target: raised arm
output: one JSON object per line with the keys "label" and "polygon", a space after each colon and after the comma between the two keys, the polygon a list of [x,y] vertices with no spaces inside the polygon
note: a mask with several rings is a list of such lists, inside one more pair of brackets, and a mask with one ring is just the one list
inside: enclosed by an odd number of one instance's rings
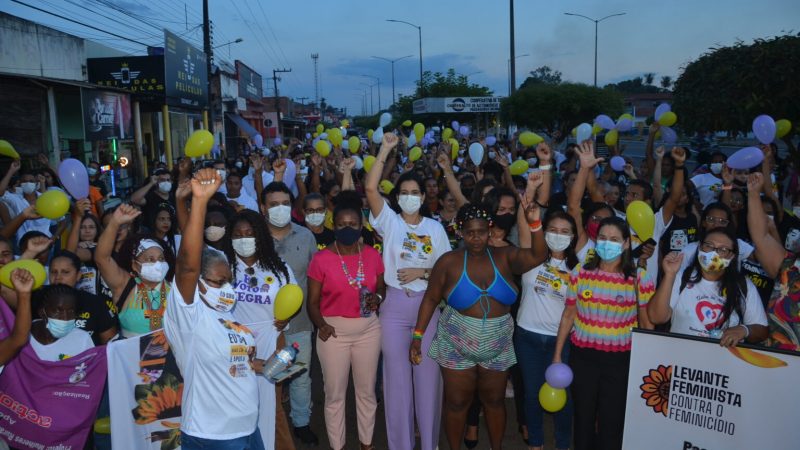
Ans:
{"label": "raised arm", "polygon": [[355,159],[351,157],[343,159],[340,164],[339,170],[342,175],[342,179],[341,190],[344,191],[351,190],[355,190],[355,184],[353,180],[352,171],[355,166]]}
{"label": "raised arm", "polygon": [[146,184],[134,192],[131,197],[131,202],[136,205],[140,206],[144,206],[146,203],[145,197],[157,184],[157,176],[151,176]]}
{"label": "raised arm", "polygon": [[772,175],[772,166],[774,154],[770,145],[762,145],[761,148],[764,154],[764,158],[762,164],[762,172],[764,180],[764,186],[763,191],[765,196],[773,200],[774,204],[779,206],[775,212],[775,223],[781,223],[784,215],[784,209],[780,207],[781,203],[773,187],[771,173]]}
{"label": "raised arm", "polygon": [[[452,264],[451,252],[439,258],[435,264],[431,272],[427,288],[421,304],[419,308],[417,320],[414,331],[415,337],[420,333],[424,333],[428,327],[434,312],[444,295],[444,287],[447,280],[447,275],[448,259]],[[412,364],[419,365],[422,360],[421,345],[422,341],[421,336],[412,339],[409,354]]]}
{"label": "raised arm", "polygon": [[660,128],[660,124],[656,121],[651,124],[649,128],[648,138],[647,140],[645,152],[645,160],[647,168],[652,171],[654,167],[655,163],[654,150],[654,145],[655,137],[658,132]]}
{"label": "raised arm", "polygon": [[190,178],[186,178],[180,182],[176,190],[176,213],[178,225],[181,234],[185,233],[186,226],[189,219],[189,208],[187,203],[191,198],[191,191]]}
{"label": "raised arm", "polygon": [[[663,221],[666,225],[673,219],[674,212],[677,208],[684,190],[685,172],[685,166],[686,154],[684,149],[679,147],[674,147],[671,151],[671,155],[674,161],[675,169],[671,183],[670,194],[662,208]],[[660,180],[657,184],[654,180],[654,186],[660,186]]]}
{"label": "raised arm", "polygon": [[755,251],[755,255],[757,259],[761,264],[768,276],[773,278],[777,277],[786,254],[786,249],[770,235],[768,231],[766,215],[759,195],[763,187],[764,180],[762,173],[753,173],[748,176],[748,200],[747,223],[748,227]]}
{"label": "raised arm", "polygon": [[99,270],[102,277],[114,293],[115,297],[121,293],[130,278],[130,274],[121,268],[114,259],[112,255],[116,243],[117,233],[120,226],[126,224],[131,224],[142,212],[130,204],[121,204],[114,212],[108,224],[100,236],[95,252],[95,262]]}
{"label": "raised arm", "polygon": [[547,208],[549,205],[549,201],[551,193],[552,181],[552,173],[553,153],[550,147],[547,143],[543,142],[536,146],[536,152],[542,177],[542,183],[537,192],[536,193],[536,203],[541,207]]}
{"label": "raised arm", "polygon": [[0,229],[0,236],[10,240],[13,239],[16,233],[25,221],[38,219],[42,217],[36,212],[35,205],[30,205],[24,209],[22,213],[15,217],[8,223],[4,225],[2,229]]}
{"label": "raised arm", "polygon": [[81,224],[86,211],[91,210],[91,203],[89,199],[81,199],[76,202],[72,210],[72,226],[68,238],[66,249],[76,254],[82,262],[90,262],[93,258],[92,252],[85,248],[78,248]]}
{"label": "raised arm", "polygon": [[13,328],[10,335],[5,339],[0,342],[0,365],[4,365],[9,361],[14,358],[18,351],[27,344],[29,338],[32,319],[31,302],[31,294],[34,282],[33,276],[26,269],[15,269],[11,274],[10,278],[17,298],[16,314]]}
{"label": "raised arm", "polygon": [[515,274],[521,275],[536,267],[544,262],[547,256],[547,250],[541,218],[541,210],[533,201],[536,195],[536,191],[540,188],[543,182],[543,176],[541,172],[532,172],[529,176],[525,195],[520,196],[520,208],[524,210],[527,221],[525,227],[520,229],[520,235],[526,232],[526,227],[530,234],[532,243],[531,248],[524,248],[510,247],[507,253],[510,257],[509,264],[512,268]]}
{"label": "raised arm", "polygon": [[367,174],[365,182],[365,188],[367,200],[372,213],[375,217],[379,216],[384,206],[384,201],[379,191],[379,184],[387,158],[392,150],[396,147],[399,139],[394,133],[384,133],[381,146],[375,161],[371,169]]}
{"label": "raised arm", "polygon": [[262,193],[264,188],[263,178],[264,157],[261,155],[255,154],[250,155],[251,163],[251,167],[253,167],[254,171],[253,177],[254,181],[254,189],[256,193],[256,200],[258,204],[261,204]]}
{"label": "raised arm", "polygon": [[19,160],[14,160],[10,165],[9,169],[0,181],[0,197],[4,195],[12,178],[21,168],[21,164]]}
{"label": "raised arm", "polygon": [[662,173],[661,173],[663,161],[663,157],[665,153],[665,149],[663,146],[659,146],[655,151],[655,163],[653,169],[652,181],[653,193],[653,205],[659,205],[663,196],[662,179]]}
{"label": "raised arm", "polygon": [[567,204],[567,212],[573,217],[576,222],[578,233],[577,248],[583,248],[587,241],[588,237],[584,229],[582,218],[581,202],[586,186],[586,181],[591,174],[593,168],[604,158],[596,158],[594,154],[594,144],[590,141],[584,141],[575,150],[579,157],[580,161],[580,167],[574,184],[570,189],[568,193]]}
{"label": "raised arm", "polygon": [[206,168],[197,172],[191,180],[192,203],[189,217],[178,254],[175,272],[175,284],[186,304],[192,304],[200,275],[201,262],[203,246],[204,224],[208,201],[217,191],[223,182],[216,169]]}
{"label": "raised arm", "polygon": [[672,252],[664,257],[661,264],[664,275],[658,286],[657,290],[649,301],[646,308],[649,321],[655,324],[662,324],[666,323],[671,319],[672,313],[672,309],[670,306],[670,299],[673,289],[683,258],[682,252]]}
{"label": "raised arm", "polygon": [[442,149],[437,156],[437,163],[442,170],[448,190],[455,199],[457,208],[460,208],[469,202],[463,194],[463,193],[452,169],[450,161],[450,151],[451,145],[443,143],[440,147]]}

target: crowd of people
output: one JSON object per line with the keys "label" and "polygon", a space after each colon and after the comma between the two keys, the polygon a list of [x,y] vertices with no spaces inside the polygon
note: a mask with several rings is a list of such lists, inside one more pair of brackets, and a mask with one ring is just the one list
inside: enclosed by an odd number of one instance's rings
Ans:
{"label": "crowd of people", "polygon": [[[637,167],[621,146],[608,149],[609,155],[626,158],[625,169],[616,171],[598,154],[593,141],[552,140],[524,148],[514,136],[488,144],[485,137],[429,143],[418,158],[410,157],[409,128],[387,129],[380,144],[365,141],[355,153],[337,146],[324,157],[308,142],[293,139],[283,146],[249,149],[247,155],[227,160],[178,159],[173,172],[161,164],[125,204],[104,211],[105,190],[96,162],[89,163],[90,197],[73,200],[70,213],[58,221],[40,217],[35,200],[49,189],[60,189],[58,177],[44,159],[12,163],[0,182],[0,267],[20,258],[38,260],[47,270],[45,286],[34,290],[32,274],[16,268],[0,295],[17,316],[13,328],[0,344],[0,364],[7,364],[28,344],[41,360],[58,361],[118,339],[129,339],[163,329],[183,378],[181,440],[182,448],[294,449],[294,441],[316,446],[324,432],[331,449],[374,448],[435,450],[441,434],[452,449],[478,446],[478,419],[483,414],[491,448],[502,449],[508,393],[513,393],[520,436],[532,450],[544,448],[543,411],[537,395],[551,363],[567,362],[575,376],[564,408],[553,414],[556,449],[621,449],[633,327],[719,340],[721,347],[745,342],[800,352],[800,262],[800,176],[791,139],[782,159],[776,145],[763,145],[764,162],[749,170],[730,169],[723,153],[710,154],[710,163],[691,167],[693,156],[686,147],[655,147],[656,123],[650,129],[643,161]],[[265,362],[280,348],[297,343],[296,362],[309,369],[277,385],[263,375]],[[652,239],[641,239],[626,220],[626,209],[633,201],[645,202],[655,212]],[[289,320],[277,320],[273,306],[278,292],[287,284],[301,287],[304,306]],[[325,430],[311,430],[311,360],[318,358],[326,402],[315,413],[324,415]],[[345,413],[352,370],[358,436],[346,436]],[[379,405],[385,417],[388,443],[373,439]],[[485,150],[477,162],[465,150],[475,141]],[[510,165],[524,159],[529,170],[514,176]],[[108,416],[108,405],[101,404],[97,417]]]}

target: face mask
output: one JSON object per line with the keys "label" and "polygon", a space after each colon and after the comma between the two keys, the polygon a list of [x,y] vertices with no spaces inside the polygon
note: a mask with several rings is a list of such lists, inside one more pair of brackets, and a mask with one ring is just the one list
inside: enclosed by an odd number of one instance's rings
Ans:
{"label": "face mask", "polygon": [[89,176],[94,176],[97,174],[98,170],[94,168],[89,168],[88,167],[87,172]]}
{"label": "face mask", "polygon": [[153,263],[143,263],[139,275],[146,281],[155,283],[163,281],[169,270],[169,264],[163,261]]}
{"label": "face mask", "polygon": [[717,175],[721,173],[723,164],[721,163],[713,163],[710,165],[710,169],[713,174]]}
{"label": "face mask", "polygon": [[216,242],[223,238],[226,231],[225,227],[214,226],[210,226],[205,229],[204,234],[206,240],[210,242]]}
{"label": "face mask", "polygon": [[24,182],[20,185],[24,194],[29,194],[33,193],[36,189],[38,183],[32,182]]}
{"label": "face mask", "polygon": [[300,163],[300,165],[301,169],[306,167],[306,165],[307,165],[305,160],[301,160]]}
{"label": "face mask", "polygon": [[269,223],[276,227],[283,227],[287,225],[290,221],[291,217],[291,207],[286,205],[278,205],[268,209]]}
{"label": "face mask", "polygon": [[236,302],[236,294],[231,284],[227,282],[218,288],[213,287],[209,285],[201,278],[200,281],[201,285],[205,288],[206,292],[205,294],[200,293],[201,298],[212,308],[220,312],[229,312],[234,306]]}
{"label": "face mask", "polygon": [[492,151],[491,150],[488,154],[489,159],[494,159],[496,156],[496,152]]}
{"label": "face mask", "polygon": [[422,201],[420,196],[412,195],[400,195],[398,199],[398,203],[403,212],[407,214],[413,214],[419,211]]}
{"label": "face mask", "polygon": [[319,226],[323,223],[325,218],[325,214],[323,213],[312,213],[306,215],[306,223],[312,226],[318,227]]}
{"label": "face mask", "polygon": [[359,239],[361,234],[360,230],[348,226],[335,230],[335,236],[336,240],[344,245],[349,246],[355,244]]}
{"label": "face mask", "polygon": [[500,215],[496,215],[493,219],[493,226],[501,229],[507,232],[510,231],[514,224],[517,217],[513,214],[502,214]]}
{"label": "face mask", "polygon": [[545,240],[548,248],[552,251],[560,252],[566,250],[569,246],[572,240],[572,236],[568,235],[561,234],[553,232],[545,232]]}
{"label": "face mask", "polygon": [[244,167],[243,166],[243,162],[242,161],[239,161],[235,162],[235,167],[240,168]]}
{"label": "face mask", "polygon": [[698,261],[702,269],[707,272],[720,272],[726,269],[731,262],[731,259],[720,258],[716,251],[706,252],[698,251]]}
{"label": "face mask", "polygon": [[621,255],[623,250],[622,243],[615,242],[606,240],[602,240],[597,242],[595,250],[599,257],[604,261],[609,261],[613,260],[617,258]]}
{"label": "face mask", "polygon": [[225,169],[217,169],[217,172],[221,178],[223,182],[225,182],[227,173]]}
{"label": "face mask", "polygon": [[587,233],[591,239],[596,241],[599,230],[600,224],[601,223],[592,221],[593,222],[589,222],[586,228]]}
{"label": "face mask", "polygon": [[770,219],[769,220],[774,222],[774,216],[772,215],[768,215],[766,216]]}
{"label": "face mask", "polygon": [[18,186],[19,187],[14,188],[14,192],[19,195],[22,195],[23,193],[23,192],[22,188]]}
{"label": "face mask", "polygon": [[247,237],[245,238],[238,238],[232,240],[232,246],[237,255],[244,257],[249,257],[256,253],[256,239],[253,237]]}
{"label": "face mask", "polygon": [[158,188],[161,192],[166,193],[170,191],[172,187],[172,183],[169,181],[158,182]]}
{"label": "face mask", "polygon": [[67,335],[74,329],[76,325],[75,320],[61,320],[47,317],[46,328],[54,338],[59,339]]}
{"label": "face mask", "polygon": [[534,167],[537,162],[537,158],[531,158],[527,159],[529,166],[530,167]]}

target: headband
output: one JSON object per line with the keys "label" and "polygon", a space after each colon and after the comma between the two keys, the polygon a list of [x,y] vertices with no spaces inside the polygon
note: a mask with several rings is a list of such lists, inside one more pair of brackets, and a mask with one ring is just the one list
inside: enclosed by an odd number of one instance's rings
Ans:
{"label": "headband", "polygon": [[456,229],[462,229],[464,224],[469,221],[477,219],[481,220],[485,220],[489,222],[489,226],[491,227],[493,222],[491,216],[486,209],[481,206],[475,205],[469,205],[462,215],[461,212],[457,218],[455,224]]}
{"label": "headband", "polygon": [[139,243],[135,252],[135,257],[137,257],[150,248],[157,247],[163,251],[163,247],[159,243],[154,240],[150,239],[142,239]]}

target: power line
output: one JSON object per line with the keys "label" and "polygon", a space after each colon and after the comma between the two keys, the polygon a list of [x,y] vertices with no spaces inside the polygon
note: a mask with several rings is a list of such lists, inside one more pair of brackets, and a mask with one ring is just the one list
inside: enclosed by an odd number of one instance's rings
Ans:
{"label": "power line", "polygon": [[[76,2],[72,0],[65,0],[69,3],[75,6],[92,13],[104,18],[110,20],[115,23],[119,22],[118,18],[111,17],[104,14],[94,9],[91,9]],[[154,37],[157,35],[151,34],[150,37]]]}
{"label": "power line", "polygon": [[[265,21],[266,25],[270,32],[280,53],[282,56],[284,61],[284,65],[291,66],[290,62],[286,56],[270,22],[268,16],[265,11],[263,7],[262,2],[256,1],[260,9]],[[289,77],[295,88],[300,92],[302,91],[298,80],[296,74],[292,72]]]}

